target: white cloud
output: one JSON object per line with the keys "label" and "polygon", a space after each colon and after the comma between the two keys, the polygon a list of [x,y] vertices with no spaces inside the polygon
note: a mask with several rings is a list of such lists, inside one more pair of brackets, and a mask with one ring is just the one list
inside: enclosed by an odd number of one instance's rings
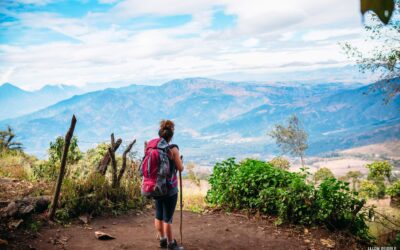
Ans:
{"label": "white cloud", "polygon": [[255,38],[251,38],[246,40],[242,43],[244,47],[254,47],[258,45],[259,44],[259,40]]}
{"label": "white cloud", "polygon": [[301,38],[305,41],[318,41],[325,40],[336,37],[347,36],[352,35],[356,35],[360,34],[361,30],[362,29],[356,29],[352,28],[354,29],[334,29],[316,30],[310,31],[306,33]]}
{"label": "white cloud", "polygon": [[[146,82],[160,79],[165,80],[178,77],[222,75],[239,72],[243,75],[257,75],[285,70],[294,70],[326,67],[326,62],[348,63],[337,42],[345,36],[354,36],[354,41],[358,41],[360,21],[358,9],[354,9],[355,3],[339,4],[334,0],[318,1],[314,0],[260,1],[218,0],[214,1],[153,0],[145,1],[128,0],[119,2],[107,13],[92,12],[81,18],[68,18],[56,13],[40,12],[15,14],[21,26],[32,29],[50,30],[68,37],[73,41],[50,41],[35,45],[0,45],[1,62],[0,67],[2,78],[28,88],[37,88],[45,84],[62,83],[80,85],[96,82]],[[191,21],[179,27],[142,29],[124,24],[126,20],[141,16],[165,16],[191,14]],[[210,29],[214,12],[216,7],[225,9],[225,13],[237,16],[237,26],[224,30],[218,31]],[[115,2],[111,0],[100,0],[104,2]]]}

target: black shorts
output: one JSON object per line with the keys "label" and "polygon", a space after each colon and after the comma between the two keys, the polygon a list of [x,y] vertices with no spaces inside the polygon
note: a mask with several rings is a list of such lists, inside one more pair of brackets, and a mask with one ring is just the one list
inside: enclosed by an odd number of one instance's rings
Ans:
{"label": "black shorts", "polygon": [[155,200],[155,206],[156,210],[155,213],[155,217],[156,219],[164,221],[165,223],[172,224],[173,216],[176,206],[178,197],[178,194],[173,195],[165,198]]}

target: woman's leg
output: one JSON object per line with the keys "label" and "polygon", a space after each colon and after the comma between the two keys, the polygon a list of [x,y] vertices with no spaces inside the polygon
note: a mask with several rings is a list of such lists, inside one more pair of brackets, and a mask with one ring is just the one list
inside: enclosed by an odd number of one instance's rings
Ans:
{"label": "woman's leg", "polygon": [[166,237],[168,242],[172,242],[173,240],[172,224],[171,222],[171,224],[163,222],[163,230],[165,233],[165,237]]}
{"label": "woman's leg", "polygon": [[160,200],[155,200],[155,218],[154,222],[155,228],[157,231],[159,235],[160,239],[161,239],[166,237],[165,232],[163,226],[163,202]]}
{"label": "woman's leg", "polygon": [[164,233],[165,231],[163,227],[163,221],[161,220],[157,220],[159,219],[155,218],[154,223],[156,229],[160,238],[161,239],[166,237],[165,233]]}
{"label": "woman's leg", "polygon": [[176,207],[178,196],[177,194],[176,194],[164,200],[163,205],[163,230],[167,238],[168,242],[169,243],[173,241],[173,236],[172,227],[173,215]]}

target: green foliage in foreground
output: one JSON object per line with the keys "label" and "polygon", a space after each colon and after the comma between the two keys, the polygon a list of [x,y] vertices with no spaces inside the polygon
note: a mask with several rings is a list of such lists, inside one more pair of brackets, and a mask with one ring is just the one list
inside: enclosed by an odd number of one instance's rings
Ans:
{"label": "green foliage in foreground", "polygon": [[258,211],[266,214],[277,215],[281,223],[286,222],[307,225],[324,225],[331,229],[347,230],[361,240],[369,241],[368,227],[366,223],[366,213],[360,210],[365,203],[351,192],[347,183],[332,178],[323,179],[318,188],[306,181],[307,175],[300,173],[293,173],[273,167],[271,164],[261,161],[250,159],[237,163],[233,157],[214,166],[214,171],[209,180],[211,187],[207,195],[207,201],[211,204],[220,206],[229,209],[242,209],[254,212]]}
{"label": "green foliage in foreground", "polygon": [[113,188],[108,178],[98,173],[91,173],[86,180],[69,178],[65,180],[62,188],[61,203],[61,208],[56,211],[56,216],[59,220],[64,221],[77,216],[84,214],[98,215],[106,213],[111,213],[115,214],[130,209],[135,209],[142,208],[146,203],[140,193],[140,187],[141,185],[140,178],[136,172],[129,170],[123,179],[119,188]]}
{"label": "green foliage in foreground", "polygon": [[400,180],[399,180],[395,182],[387,189],[387,194],[388,194],[393,197],[400,197]]}

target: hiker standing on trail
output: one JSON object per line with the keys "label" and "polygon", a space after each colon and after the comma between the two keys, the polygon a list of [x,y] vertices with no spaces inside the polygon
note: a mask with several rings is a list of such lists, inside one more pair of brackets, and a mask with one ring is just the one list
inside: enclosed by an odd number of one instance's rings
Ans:
{"label": "hiker standing on trail", "polygon": [[160,136],[145,143],[145,154],[140,167],[140,172],[143,177],[142,190],[142,194],[147,197],[152,197],[155,201],[155,218],[154,223],[160,238],[160,248],[179,249],[177,242],[173,237],[172,226],[173,217],[178,198],[177,175],[177,171],[183,171],[183,166],[179,151],[179,147],[174,144],[170,144],[174,134],[174,123],[169,120],[161,120],[158,135]]}

